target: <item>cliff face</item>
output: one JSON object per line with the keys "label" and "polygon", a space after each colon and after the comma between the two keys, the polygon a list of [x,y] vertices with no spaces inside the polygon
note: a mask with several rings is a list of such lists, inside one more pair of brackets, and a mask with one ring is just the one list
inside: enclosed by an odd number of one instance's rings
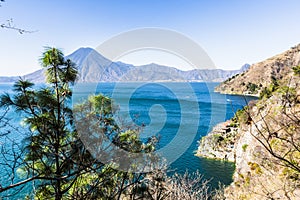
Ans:
{"label": "cliff face", "polygon": [[217,92],[229,94],[241,94],[258,96],[259,94],[264,88],[269,86],[274,80],[281,81],[286,81],[287,77],[292,73],[292,67],[300,65],[300,44],[287,51],[261,62],[252,65],[248,70],[233,77],[228,79],[215,88],[216,93]]}
{"label": "cliff face", "polygon": [[[294,73],[293,67],[299,64],[299,57],[300,45],[284,53],[262,62],[254,65],[243,75],[239,75],[221,85],[216,89],[225,93],[248,94],[249,91],[237,88],[233,91],[227,89],[233,87],[242,80],[252,81],[252,83],[268,88],[266,94],[259,100],[255,102],[250,102],[249,105],[242,110],[237,112],[234,118],[215,127],[211,133],[200,141],[199,148],[197,154],[198,156],[221,159],[227,159],[236,163],[236,170],[233,177],[234,181],[230,186],[225,189],[225,193],[226,199],[300,199],[300,67],[298,67],[298,74]],[[280,66],[278,73],[273,70]],[[255,74],[257,71],[261,75]]]}
{"label": "cliff face", "polygon": [[[300,112],[299,85],[295,85],[296,90],[290,91],[277,91],[273,93],[272,97],[258,101],[253,107],[249,106],[244,112],[249,121],[240,122],[238,133],[238,138],[235,142],[235,146],[234,151],[236,159],[236,171],[234,175],[234,183],[226,191],[227,199],[238,199],[242,198],[249,199],[300,199],[300,190],[299,186],[300,182],[299,176],[300,156],[299,146],[300,142]],[[299,82],[300,78],[295,78],[295,81]],[[292,161],[293,165],[288,164]]]}
{"label": "cliff face", "polygon": [[[276,91],[269,99],[264,99],[251,104],[237,115],[239,119],[235,118],[216,126],[211,133],[200,141],[197,156],[209,158],[226,160],[235,162],[236,168],[233,179],[234,181],[225,191],[226,199],[300,199],[300,171],[294,170],[287,162],[277,158],[275,156],[284,158],[288,161],[294,162],[296,166],[300,167],[300,153],[299,149],[300,143],[300,91],[298,84],[293,98],[287,101],[286,94],[280,91]],[[296,79],[300,84],[300,78]]]}

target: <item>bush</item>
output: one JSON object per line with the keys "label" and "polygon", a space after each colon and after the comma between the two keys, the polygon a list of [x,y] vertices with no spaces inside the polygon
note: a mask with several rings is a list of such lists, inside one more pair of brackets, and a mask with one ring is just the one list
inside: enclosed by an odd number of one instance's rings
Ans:
{"label": "bush", "polygon": [[260,166],[259,165],[259,164],[251,162],[248,162],[248,165],[253,172],[254,170],[256,174],[262,174],[262,170]]}
{"label": "bush", "polygon": [[231,121],[231,123],[227,126],[230,127],[234,128],[238,127],[238,125],[235,121]]}
{"label": "bush", "polygon": [[214,134],[213,137],[214,143],[220,143],[225,140],[224,137],[219,134]]}
{"label": "bush", "polygon": [[293,70],[295,75],[300,75],[300,65],[299,65],[297,66],[296,66],[292,68]]}
{"label": "bush", "polygon": [[243,144],[245,145],[242,145],[243,152],[245,152],[248,146],[248,144]]}
{"label": "bush", "polygon": [[258,87],[256,84],[249,82],[246,87],[247,87],[247,91],[248,89],[251,93],[255,93],[258,91],[256,91]]}
{"label": "bush", "polygon": [[261,99],[266,98],[270,98],[272,96],[272,92],[269,88],[265,87],[264,87],[260,93],[259,98]]}
{"label": "bush", "polygon": [[246,109],[248,109],[247,105],[246,107],[245,107],[242,109],[237,110],[233,119],[234,121],[240,123],[240,124],[244,124],[244,123],[248,122],[249,118],[249,116],[247,112],[246,113]]}
{"label": "bush", "polygon": [[261,99],[266,98],[270,98],[275,91],[278,90],[279,86],[279,84],[277,80],[273,77],[272,78],[271,76],[272,82],[269,86],[270,87],[264,87],[262,91],[260,93],[259,98]]}

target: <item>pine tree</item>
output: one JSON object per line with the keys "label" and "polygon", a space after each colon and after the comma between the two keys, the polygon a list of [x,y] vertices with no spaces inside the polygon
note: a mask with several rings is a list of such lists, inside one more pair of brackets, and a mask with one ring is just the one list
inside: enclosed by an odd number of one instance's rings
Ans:
{"label": "pine tree", "polygon": [[[119,127],[113,118],[115,110],[111,99],[100,95],[92,96],[87,100],[81,104],[76,106],[74,111],[70,108],[72,95],[71,86],[75,82],[77,75],[77,70],[73,62],[65,59],[63,54],[59,49],[53,48],[46,48],[40,60],[42,65],[45,69],[46,73],[47,84],[38,90],[34,84],[26,80],[21,79],[14,84],[13,89],[14,95],[5,94],[0,97],[0,107],[14,110],[24,117],[23,121],[26,127],[30,129],[30,134],[22,143],[20,151],[25,153],[23,157],[19,156],[22,162],[17,169],[12,167],[11,173],[15,175],[17,171],[23,175],[21,180],[12,179],[4,184],[0,188],[0,193],[23,186],[31,182],[34,186],[33,197],[40,199],[120,199],[123,195],[127,195],[133,191],[132,189],[137,184],[145,177],[145,173],[138,173],[122,171],[113,168],[113,164],[105,163],[101,162],[88,151],[78,134],[74,122],[74,115],[81,115],[83,120],[88,120],[87,129],[94,129],[97,133],[111,139],[112,143],[129,152],[150,152],[154,150],[155,140],[151,140],[146,144],[142,143],[139,137],[139,129],[135,128],[130,130]],[[88,131],[88,137],[93,135]],[[101,145],[101,141],[97,145]]]}

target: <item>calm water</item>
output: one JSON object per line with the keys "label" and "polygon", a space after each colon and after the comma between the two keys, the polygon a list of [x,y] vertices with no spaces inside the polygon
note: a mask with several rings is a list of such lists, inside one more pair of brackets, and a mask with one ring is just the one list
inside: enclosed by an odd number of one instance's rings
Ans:
{"label": "calm water", "polygon": [[[119,111],[118,116],[122,117],[126,122],[144,126],[144,130],[141,135],[144,139],[152,135],[160,136],[159,149],[163,151],[168,148],[172,151],[167,151],[166,155],[171,162],[170,169],[177,172],[182,173],[186,171],[193,172],[198,170],[206,178],[211,180],[212,187],[217,187],[218,183],[230,184],[232,181],[232,176],[234,169],[234,164],[225,162],[209,160],[195,157],[194,154],[198,146],[198,141],[210,131],[213,126],[232,117],[235,111],[246,105],[246,102],[254,98],[232,95],[223,95],[212,92],[214,87],[218,84],[214,83],[116,83],[102,83],[98,84],[86,84],[74,86],[74,94],[73,103],[79,102],[89,95],[97,93],[101,93],[113,98],[114,102],[119,106]],[[0,84],[0,93],[6,92],[10,92],[11,85],[5,84]],[[19,124],[20,116],[10,113],[10,116],[14,118],[14,123]],[[22,138],[21,134],[15,134],[15,138]]]}
{"label": "calm water", "polygon": [[[130,122],[134,121],[138,125],[145,125],[145,132],[140,136],[159,135],[160,137],[159,148],[164,148],[175,141],[173,154],[177,153],[180,147],[185,146],[181,156],[171,164],[171,169],[182,174],[187,170],[191,172],[199,171],[206,179],[212,179],[211,183],[213,187],[217,187],[219,181],[229,185],[232,181],[232,175],[234,171],[234,164],[230,163],[204,159],[194,156],[198,146],[198,141],[210,131],[212,127],[218,123],[225,121],[231,118],[236,110],[242,108],[249,101],[256,98],[233,95],[224,95],[212,92],[217,83],[116,83],[101,83],[97,85],[81,85],[74,88],[74,101],[76,102],[84,96],[94,93],[102,93],[114,99],[115,103],[120,106],[120,116]],[[185,142],[191,142],[187,146]],[[179,130],[181,131],[180,136],[179,136]],[[193,141],[186,139],[187,137]]]}

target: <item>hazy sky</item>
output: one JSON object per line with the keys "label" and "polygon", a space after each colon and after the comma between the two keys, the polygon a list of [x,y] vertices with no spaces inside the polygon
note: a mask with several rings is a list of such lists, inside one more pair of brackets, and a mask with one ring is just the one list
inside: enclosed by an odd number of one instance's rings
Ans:
{"label": "hazy sky", "polygon": [[[0,8],[0,23],[4,23],[8,19],[13,18],[15,25],[28,30],[39,30],[34,33],[21,35],[14,31],[0,28],[0,46],[1,50],[0,57],[0,76],[9,75],[23,75],[40,68],[38,61],[44,46],[54,46],[62,49],[66,55],[71,53],[80,47],[96,47],[113,36],[129,30],[146,27],[155,27],[173,30],[187,36],[199,44],[211,58],[218,68],[229,69],[238,69],[245,63],[255,63],[286,50],[300,42],[300,28],[299,24],[300,14],[300,0],[108,0],[104,1],[98,0],[86,0],[6,0]],[[170,56],[146,56],[145,52],[129,55],[120,60],[137,64],[143,64],[153,62],[178,66],[185,65],[181,61]]]}

